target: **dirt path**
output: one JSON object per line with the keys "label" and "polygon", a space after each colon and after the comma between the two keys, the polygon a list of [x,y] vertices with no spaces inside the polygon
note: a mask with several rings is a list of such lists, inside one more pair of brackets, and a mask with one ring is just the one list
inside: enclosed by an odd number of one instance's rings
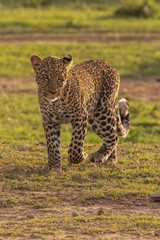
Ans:
{"label": "dirt path", "polygon": [[28,31],[0,31],[0,42],[10,43],[15,42],[19,43],[24,42],[79,42],[112,42],[119,41],[124,42],[128,41],[145,42],[160,42],[160,31],[115,31],[117,32],[109,30],[77,29],[71,29],[63,30],[65,29],[60,29],[60,30],[32,31],[34,30]]}
{"label": "dirt path", "polygon": [[160,37],[144,37],[140,36],[140,37],[127,36],[107,37],[100,36],[94,37],[85,36],[79,37],[46,37],[40,36],[42,37],[16,37],[12,39],[10,38],[4,38],[6,39],[0,38],[0,42],[9,43],[16,43],[35,42],[42,42],[61,43],[66,43],[77,42],[81,43],[90,42],[101,42],[105,43],[114,42],[127,42],[131,41],[142,42],[160,42]]}
{"label": "dirt path", "polygon": [[[150,77],[146,76],[148,77],[131,78],[123,77],[121,78],[120,93],[123,93],[124,97],[130,95],[135,97],[139,97],[149,101],[157,100],[160,99],[160,77],[152,76]],[[5,93],[16,93],[20,94],[25,93],[31,93],[36,94],[37,92],[37,87],[35,82],[34,77],[19,78],[1,77],[0,78],[0,93],[4,92]]]}

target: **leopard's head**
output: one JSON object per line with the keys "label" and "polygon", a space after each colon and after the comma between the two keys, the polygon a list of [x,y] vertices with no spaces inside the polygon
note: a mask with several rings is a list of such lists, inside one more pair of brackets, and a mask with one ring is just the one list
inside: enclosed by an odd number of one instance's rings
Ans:
{"label": "leopard's head", "polygon": [[55,57],[50,56],[43,59],[35,55],[31,55],[31,62],[36,75],[36,81],[40,92],[50,99],[54,99],[60,96],[62,89],[64,86],[66,82],[68,74],[68,72],[71,66],[72,60],[72,56],[69,54],[62,58],[62,59]]}

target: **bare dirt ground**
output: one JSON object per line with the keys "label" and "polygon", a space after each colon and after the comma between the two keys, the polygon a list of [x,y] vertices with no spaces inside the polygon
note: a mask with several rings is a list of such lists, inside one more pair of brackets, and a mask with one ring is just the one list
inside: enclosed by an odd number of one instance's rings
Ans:
{"label": "bare dirt ground", "polygon": [[[152,101],[160,99],[160,76],[148,76],[144,77],[134,78],[125,77],[121,77],[120,93],[123,93],[124,97],[127,96],[132,96],[142,98],[148,101]],[[34,77],[19,78],[15,77],[16,78],[6,77],[0,77],[0,93],[4,92],[5,93],[15,93],[19,94],[26,93],[32,93],[36,94],[37,92],[37,87],[35,82]]]}
{"label": "bare dirt ground", "polygon": [[[77,196],[65,198],[62,195],[62,204],[56,205],[55,207],[42,209],[36,209],[30,206],[21,205],[11,208],[0,208],[0,222],[22,221],[21,222],[32,219],[45,219],[54,217],[59,218],[68,217],[72,217],[73,212],[78,213],[84,220],[88,217],[93,217],[98,215],[98,210],[103,208],[104,216],[120,215],[129,216],[127,217],[136,216],[160,216],[160,202],[154,202],[151,200],[142,200],[133,198],[129,201],[123,201],[103,199],[95,201],[89,201],[87,202],[79,201]],[[132,234],[120,232],[122,233],[105,233],[98,236],[94,236],[89,234],[85,235],[78,235],[78,239],[70,235],[74,232],[70,229],[63,235],[59,235],[55,237],[50,237],[46,235],[45,239],[59,239],[63,240],[66,239],[73,240],[77,239],[79,240],[84,239],[89,240],[93,239],[98,240],[129,240],[136,239],[147,240],[160,239],[160,230],[156,231],[151,235],[140,232]],[[31,199],[37,198],[42,196],[48,198],[55,196],[55,193],[45,192],[28,192],[14,191],[7,195],[7,197],[15,197],[22,200],[26,198]],[[31,239],[24,237],[19,237],[9,236],[4,239]]]}
{"label": "bare dirt ground", "polygon": [[160,31],[136,31],[132,32],[128,31],[127,32],[107,30],[89,30],[82,29],[78,31],[82,34],[78,35],[76,30],[74,31],[70,31],[70,29],[64,30],[61,29],[60,31],[56,30],[52,31],[53,30],[39,31],[18,31],[12,30],[14,31],[0,31],[0,42],[4,42],[8,43],[15,42],[59,42],[63,43],[64,42],[109,42],[121,41],[123,42],[128,41],[145,42],[143,41],[150,42],[159,42],[160,40]]}
{"label": "bare dirt ground", "polygon": [[158,37],[127,37],[123,36],[125,37],[93,37],[95,38],[87,37],[63,37],[65,38],[61,37],[36,37],[32,38],[28,37],[16,37],[13,39],[8,38],[4,39],[0,39],[0,42],[10,43],[14,43],[37,42],[50,42],[56,43],[75,42],[81,42],[79,43],[88,42],[105,42],[103,43],[109,42],[113,42],[120,41],[125,42],[132,41],[141,42],[145,41],[150,42],[159,42],[160,40],[160,38]]}

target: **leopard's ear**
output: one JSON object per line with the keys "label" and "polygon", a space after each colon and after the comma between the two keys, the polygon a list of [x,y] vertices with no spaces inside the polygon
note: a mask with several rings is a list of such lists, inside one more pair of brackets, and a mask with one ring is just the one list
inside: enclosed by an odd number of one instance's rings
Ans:
{"label": "leopard's ear", "polygon": [[32,55],[30,59],[34,70],[36,74],[38,72],[42,64],[42,62],[41,58],[36,55]]}
{"label": "leopard's ear", "polygon": [[69,54],[68,54],[63,58],[62,59],[63,63],[67,65],[72,63],[72,56]]}

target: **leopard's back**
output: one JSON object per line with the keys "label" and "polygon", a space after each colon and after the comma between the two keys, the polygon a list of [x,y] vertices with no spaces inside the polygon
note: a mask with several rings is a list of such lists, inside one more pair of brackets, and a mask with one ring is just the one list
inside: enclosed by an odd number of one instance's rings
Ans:
{"label": "leopard's back", "polygon": [[68,107],[70,103],[72,109],[76,108],[75,111],[80,108],[86,108],[86,110],[90,115],[92,111],[93,112],[97,105],[99,100],[103,95],[108,98],[108,101],[113,101],[115,97],[115,91],[118,95],[119,80],[120,81],[119,75],[115,68],[114,68],[107,62],[103,60],[98,60],[88,60],[76,65],[72,66],[68,74],[68,78],[66,86],[63,90],[61,95],[61,99],[65,101],[62,103]]}

